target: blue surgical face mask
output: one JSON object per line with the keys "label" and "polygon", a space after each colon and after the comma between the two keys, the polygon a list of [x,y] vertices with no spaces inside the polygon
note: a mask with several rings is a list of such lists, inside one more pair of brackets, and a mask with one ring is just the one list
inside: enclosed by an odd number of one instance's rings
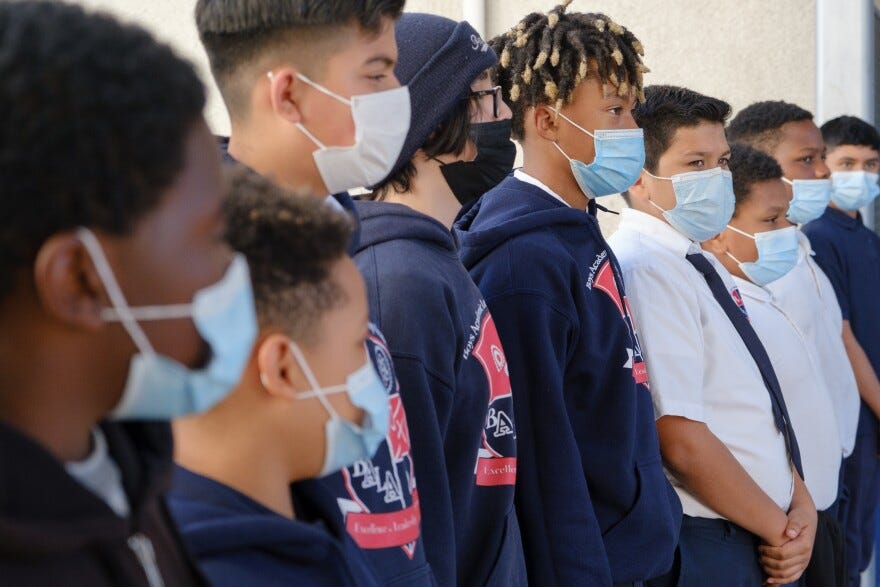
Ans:
{"label": "blue surgical face mask", "polygon": [[676,206],[670,210],[664,210],[655,203],[649,200],[652,205],[663,213],[663,216],[671,226],[695,242],[703,242],[721,233],[732,217],[735,205],[735,197],[733,191],[732,177],[730,171],[717,167],[712,169],[678,174],[668,177],[656,176],[645,170],[647,174],[656,179],[671,181],[676,197]]}
{"label": "blue surgical face mask", "polygon": [[[243,256],[236,255],[222,279],[214,285],[196,292],[191,304],[138,307],[129,307],[98,241],[90,230],[80,227],[78,234],[93,262],[113,307],[102,310],[102,318],[106,321],[121,322],[139,351],[131,360],[127,381],[120,401],[109,416],[114,419],[167,420],[208,410],[224,398],[238,383],[249,358],[258,329],[247,262]],[[138,322],[191,318],[200,336],[210,346],[211,356],[206,368],[194,370],[156,352]]]}
{"label": "blue surgical face mask", "polygon": [[594,139],[595,158],[589,165],[568,156],[556,142],[552,143],[569,161],[575,179],[582,192],[589,198],[611,195],[623,192],[630,188],[638,179],[645,160],[643,129],[598,130],[590,132],[577,124],[557,110],[554,110],[559,116],[585,134]]}
{"label": "blue surgical face mask", "polygon": [[880,193],[880,185],[878,185],[878,174],[864,171],[837,171],[831,175],[832,191],[831,201],[839,208],[846,211],[855,211],[870,204]]}
{"label": "blue surgical face mask", "polygon": [[831,181],[826,179],[802,180],[790,180],[783,177],[783,181],[792,186],[793,197],[789,205],[787,216],[788,220],[797,224],[805,224],[817,218],[823,214],[831,198]]}
{"label": "blue surgical face mask", "polygon": [[758,259],[754,262],[741,262],[727,251],[727,255],[737,263],[747,278],[757,285],[764,286],[784,276],[797,264],[799,256],[799,244],[796,227],[792,226],[775,230],[756,233],[751,235],[732,226],[727,226],[727,228],[744,236],[755,240],[758,252]]}
{"label": "blue surgical face mask", "polygon": [[[372,458],[381,443],[386,437],[388,431],[390,414],[387,392],[373,365],[365,348],[365,364],[348,376],[344,385],[325,387],[320,386],[301,351],[295,343],[291,343],[290,348],[307,379],[312,389],[299,395],[298,399],[306,399],[316,397],[327,411],[330,417],[325,424],[325,457],[320,476],[325,476],[349,466],[358,461]],[[346,392],[352,404],[364,410],[365,414],[362,425],[358,426],[340,417],[327,398],[328,395]]]}

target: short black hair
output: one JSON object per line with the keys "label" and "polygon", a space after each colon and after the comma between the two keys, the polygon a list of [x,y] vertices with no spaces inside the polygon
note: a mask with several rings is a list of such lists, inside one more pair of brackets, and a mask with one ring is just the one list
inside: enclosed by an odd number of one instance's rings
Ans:
{"label": "short black hair", "polygon": [[225,238],[232,248],[244,254],[249,264],[258,320],[263,331],[281,331],[295,340],[310,344],[318,338],[317,326],[325,313],[337,307],[346,300],[343,289],[329,276],[334,263],[346,257],[352,230],[349,218],[312,196],[292,194],[243,166],[230,167],[230,192],[224,203],[227,220]]}
{"label": "short black hair", "polygon": [[540,105],[549,105],[559,108],[570,101],[575,88],[583,81],[592,76],[617,88],[619,95],[626,96],[633,92],[642,100],[643,74],[650,70],[641,62],[644,51],[641,43],[634,34],[602,13],[567,13],[566,9],[572,0],[566,0],[546,14],[535,12],[528,15],[506,33],[492,39],[489,44],[500,58],[494,76],[502,89],[504,100],[512,110],[512,137],[519,140],[523,139],[525,110]]}
{"label": "short black hair", "polygon": [[677,130],[683,127],[694,127],[703,122],[719,123],[723,126],[731,113],[731,106],[725,101],[704,95],[689,89],[670,85],[653,85],[644,88],[645,100],[634,109],[633,116],[638,126],[644,130],[644,136],[646,160],[645,166],[650,172],[655,172],[660,158],[670,146]]}
{"label": "short black hair", "polygon": [[15,272],[32,263],[42,243],[53,234],[80,226],[93,227],[117,235],[129,233],[145,213],[154,208],[185,166],[186,140],[202,117],[205,92],[191,65],[139,27],[121,24],[109,16],[89,13],[77,6],[53,1],[0,1],[0,211],[0,299],[11,293]]}
{"label": "short black hair", "polygon": [[749,198],[753,185],[760,182],[777,179],[781,179],[783,174],[780,165],[772,156],[745,143],[732,143],[729,165],[733,180],[733,187],[737,208]]}
{"label": "short black hair", "polygon": [[866,146],[880,152],[880,134],[874,126],[859,118],[851,116],[840,116],[827,122],[821,126],[821,130],[825,144],[828,150],[844,145]]}
{"label": "short black hair", "polygon": [[[293,47],[292,55],[309,46],[321,49],[335,37],[333,30],[354,24],[365,32],[376,33],[380,30],[383,18],[399,18],[406,0],[198,0],[195,9],[195,19],[200,38],[206,50],[214,77],[232,116],[244,116],[247,112],[247,99],[244,88],[250,84],[237,84],[244,67],[258,65],[263,55],[284,48]],[[310,60],[326,51],[309,52]]]}
{"label": "short black hair", "polygon": [[[421,148],[427,158],[432,158],[447,154],[459,154],[465,149],[471,128],[471,111],[470,100],[461,100],[453,108],[448,115],[428,138]],[[396,193],[403,194],[410,191],[412,180],[416,175],[416,169],[411,159],[397,171],[373,188],[371,192],[362,196],[366,199],[380,201],[385,199],[388,193],[392,190]]]}
{"label": "short black hair", "polygon": [[765,152],[772,153],[780,143],[782,137],[781,128],[787,123],[813,119],[812,113],[797,105],[782,101],[762,101],[750,105],[738,113],[731,121],[727,129],[728,139],[733,142],[745,142]]}

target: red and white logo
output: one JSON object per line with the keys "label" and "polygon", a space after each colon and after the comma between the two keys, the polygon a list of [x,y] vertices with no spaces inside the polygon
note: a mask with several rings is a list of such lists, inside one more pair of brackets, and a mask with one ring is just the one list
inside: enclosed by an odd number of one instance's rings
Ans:
{"label": "red and white logo", "polygon": [[486,309],[480,323],[480,336],[472,351],[473,355],[482,366],[489,384],[489,404],[486,421],[482,436],[482,445],[478,450],[476,470],[476,484],[482,486],[515,485],[517,465],[515,454],[515,430],[513,416],[513,401],[507,361],[491,314]]}

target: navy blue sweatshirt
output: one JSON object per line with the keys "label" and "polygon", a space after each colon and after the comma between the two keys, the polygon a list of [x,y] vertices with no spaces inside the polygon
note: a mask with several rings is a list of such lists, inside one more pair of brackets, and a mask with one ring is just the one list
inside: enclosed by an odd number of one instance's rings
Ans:
{"label": "navy blue sweatshirt", "polygon": [[485,297],[495,319],[509,362],[517,425],[519,469],[515,496],[531,585],[596,585],[644,580],[662,574],[671,567],[682,515],[680,503],[663,473],[645,365],[630,314],[619,268],[593,214],[568,207],[543,190],[510,176],[483,197],[456,225],[463,261]]}
{"label": "navy blue sweatshirt", "polygon": [[[367,345],[370,358],[389,395],[390,419],[388,435],[372,459],[360,462],[321,479],[300,482],[291,487],[297,516],[302,519],[342,525],[372,563],[383,585],[435,585],[436,581],[426,557],[421,532],[421,509],[414,465],[410,448],[410,430],[391,356],[382,333],[371,323]],[[359,220],[351,198],[346,192],[332,196],[350,216],[356,228],[349,251],[356,250],[359,234]],[[228,141],[220,138],[220,146],[223,159],[229,163],[237,162],[227,151]]]}
{"label": "navy blue sweatshirt", "polygon": [[526,585],[526,574],[514,502],[517,461],[513,404],[506,361],[493,320],[480,293],[460,261],[451,232],[436,220],[400,204],[360,201],[355,204],[361,220],[361,241],[355,259],[366,281],[372,314],[386,335],[410,421],[410,430],[423,507],[423,535],[429,561],[440,585]]}
{"label": "navy blue sweatshirt", "polygon": [[166,497],[170,510],[187,543],[214,587],[239,587],[249,585],[274,585],[378,587],[379,583],[363,553],[346,534],[343,527],[308,523],[283,517],[228,486],[179,466],[175,470],[171,490]]}

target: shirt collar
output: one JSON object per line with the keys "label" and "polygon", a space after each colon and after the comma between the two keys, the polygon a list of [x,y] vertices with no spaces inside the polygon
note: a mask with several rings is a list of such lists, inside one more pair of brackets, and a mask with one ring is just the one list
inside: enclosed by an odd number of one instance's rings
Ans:
{"label": "shirt collar", "polygon": [[735,284],[742,294],[753,299],[764,302],[771,302],[773,297],[771,293],[763,287],[759,286],[747,279],[744,279],[734,275],[732,275]]}
{"label": "shirt collar", "polygon": [[646,213],[630,208],[621,210],[621,217],[620,228],[626,227],[650,238],[662,246],[672,251],[677,255],[683,258],[688,254],[702,252],[699,244],[692,241],[663,220],[657,218]]}
{"label": "shirt collar", "polygon": [[863,225],[861,214],[859,211],[854,219],[844,212],[840,210],[829,206],[824,214],[828,219],[849,230],[855,230]]}

